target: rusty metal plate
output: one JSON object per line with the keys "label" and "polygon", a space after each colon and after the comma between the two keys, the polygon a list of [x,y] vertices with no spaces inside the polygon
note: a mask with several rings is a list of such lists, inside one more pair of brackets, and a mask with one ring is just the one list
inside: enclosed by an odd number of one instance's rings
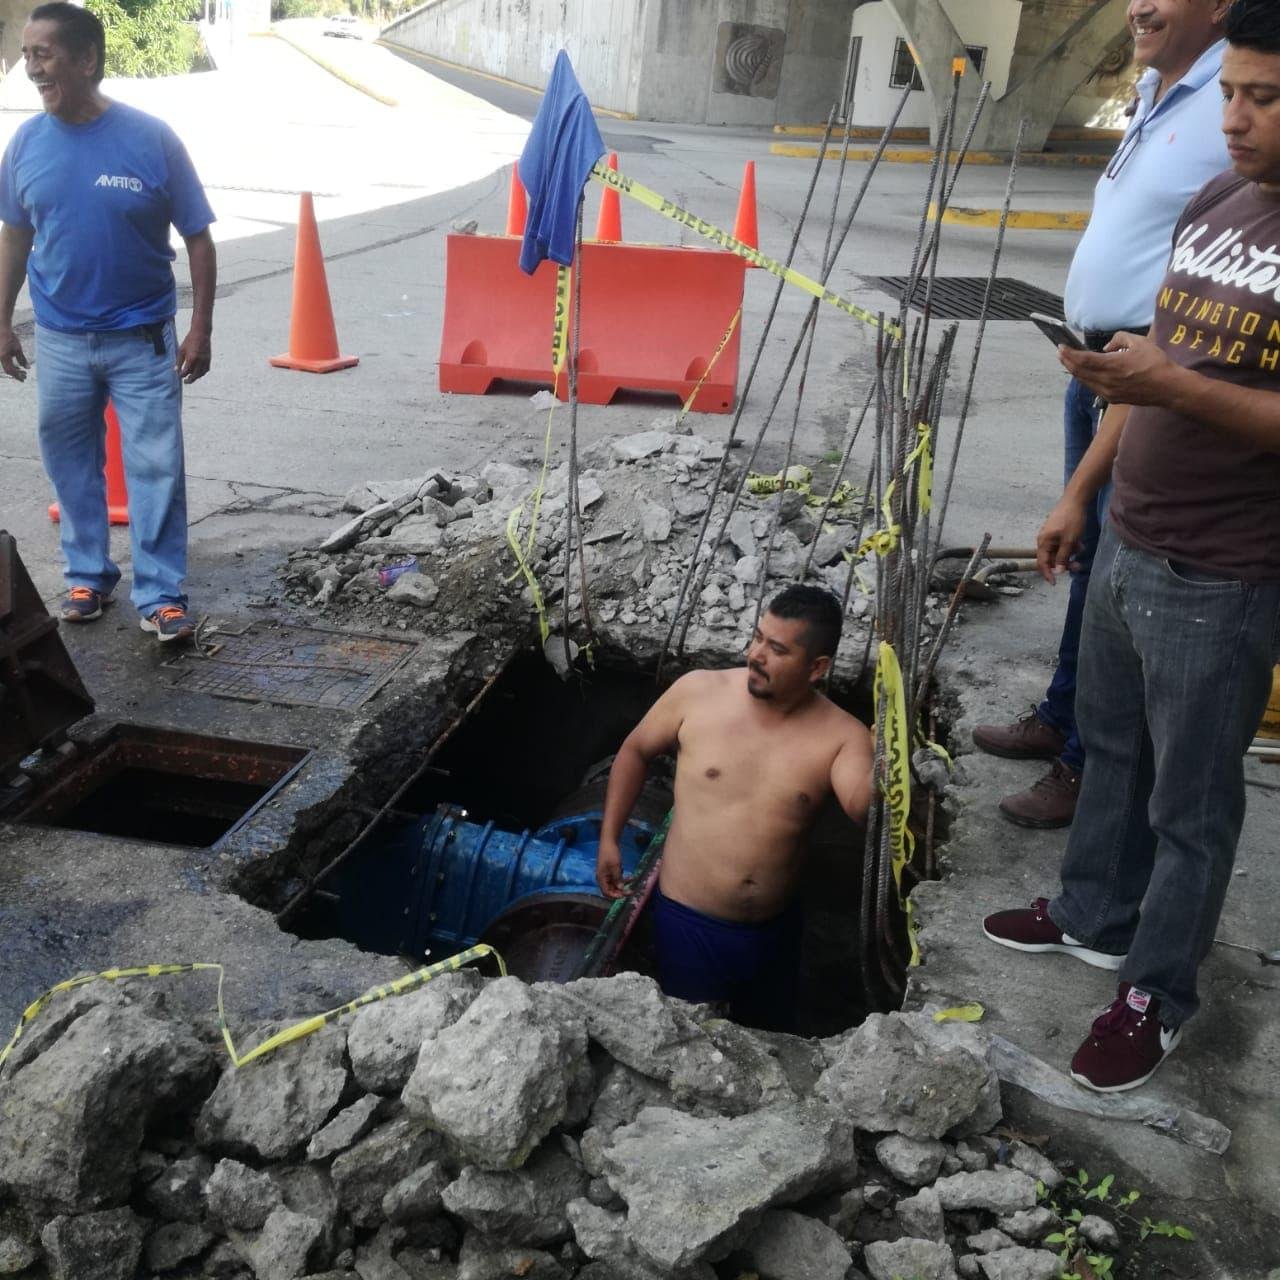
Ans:
{"label": "rusty metal plate", "polygon": [[58,633],[58,623],[48,613],[18,553],[15,538],[0,529],[0,779],[4,779],[22,759],[40,747],[58,745],[71,725],[94,710],[94,705]]}
{"label": "rusty metal plate", "polygon": [[174,683],[183,690],[248,701],[349,710],[359,707],[407,660],[417,647],[416,642],[357,633],[253,624],[240,634],[218,632],[213,635],[219,646],[211,656],[187,651],[164,665],[174,672]]}

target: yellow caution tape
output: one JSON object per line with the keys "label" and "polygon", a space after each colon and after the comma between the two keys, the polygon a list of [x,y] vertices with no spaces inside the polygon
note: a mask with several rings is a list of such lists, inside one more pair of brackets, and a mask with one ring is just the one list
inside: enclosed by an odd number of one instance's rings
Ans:
{"label": "yellow caution tape", "polygon": [[910,736],[908,727],[906,699],[900,666],[893,647],[883,640],[879,647],[874,683],[878,723],[884,726],[884,775],[879,785],[885,798],[889,825],[892,874],[900,903],[906,917],[911,948],[911,965],[919,964],[920,956],[916,940],[912,904],[902,891],[903,872],[914,851],[914,839],[908,824],[910,805]]}
{"label": "yellow caution tape", "polygon": [[721,248],[734,253],[751,263],[825,303],[875,328],[881,328],[892,337],[899,338],[903,335],[898,326],[826,288],[820,283],[749,246],[728,233],[621,173],[597,163],[590,173],[596,180],[635,200],[645,207],[695,231]]}
{"label": "yellow caution tape", "polygon": [[217,963],[156,964],[134,967],[118,967],[66,980],[47,990],[25,1009],[11,1038],[0,1054],[0,1068],[4,1064],[30,1025],[56,996],[98,981],[116,981],[132,978],[155,978],[193,972],[214,971],[218,973],[217,998],[217,1024],[233,1066],[239,1068],[280,1048],[312,1034],[336,1019],[367,1005],[416,990],[443,973],[456,971],[472,961],[492,955],[504,977],[508,971],[498,951],[486,944],[478,944],[458,954],[374,988],[343,1005],[285,1028],[242,1055],[237,1050],[228,1027],[223,1001],[224,965]]}
{"label": "yellow caution tape", "polygon": [[740,305],[735,312],[718,346],[706,368],[683,405],[677,419],[677,425],[683,422],[702,388],[728,344],[741,319],[742,309]]}
{"label": "yellow caution tape", "polygon": [[919,511],[923,514],[930,513],[932,506],[933,468],[932,429],[928,424],[922,422],[917,425],[918,442],[906,460],[906,468],[917,466],[917,494]]}
{"label": "yellow caution tape", "polygon": [[933,1015],[934,1023],[941,1023],[952,1020],[973,1023],[980,1022],[985,1015],[985,1007],[980,1003],[974,1002],[961,1006],[951,1007],[937,1011]]}
{"label": "yellow caution tape", "polygon": [[[517,563],[517,573],[523,575],[530,590],[538,619],[541,644],[545,645],[550,633],[550,629],[543,595],[540,586],[529,562],[525,550],[521,547],[519,535],[519,522],[524,510],[523,502],[511,511],[508,517],[506,528],[506,537]],[[531,536],[534,527],[531,523]]]}
{"label": "yellow caution tape", "polygon": [[553,394],[559,391],[559,377],[566,363],[568,344],[568,322],[569,314],[571,269],[563,265],[558,265],[554,307],[552,348]]}

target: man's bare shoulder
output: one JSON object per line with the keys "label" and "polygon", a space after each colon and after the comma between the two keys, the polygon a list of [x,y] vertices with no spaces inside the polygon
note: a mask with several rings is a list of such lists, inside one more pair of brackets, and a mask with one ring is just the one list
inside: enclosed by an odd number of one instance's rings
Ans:
{"label": "man's bare shoulder", "polygon": [[683,699],[698,701],[724,694],[739,686],[746,687],[746,668],[729,669],[700,669],[689,672],[677,679],[670,688],[669,693]]}
{"label": "man's bare shoulder", "polygon": [[819,694],[815,704],[816,717],[827,731],[833,736],[860,742],[870,736],[870,731],[862,721],[824,695]]}

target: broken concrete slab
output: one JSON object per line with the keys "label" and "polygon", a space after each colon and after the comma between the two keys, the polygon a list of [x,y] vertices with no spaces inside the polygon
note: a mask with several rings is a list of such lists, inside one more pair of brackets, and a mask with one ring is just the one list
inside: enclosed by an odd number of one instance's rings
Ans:
{"label": "broken concrete slab", "polygon": [[940,1042],[932,1019],[918,1014],[875,1014],[843,1037],[831,1063],[815,1086],[815,1095],[844,1110],[859,1128],[874,1132],[896,1132],[912,1138],[938,1138],[957,1128],[989,1129],[999,1118],[999,1086],[995,1074],[982,1057],[960,1041]]}
{"label": "broken concrete slab", "polygon": [[[586,1032],[581,1020],[567,1015],[560,1004],[540,996],[515,978],[492,981],[458,1020],[427,1039],[402,1096],[409,1113],[444,1134],[459,1154],[485,1169],[518,1168],[556,1125],[568,1116],[590,1070],[586,1056]],[[483,1064],[483,1078],[477,1078],[477,1064]]]}
{"label": "broken concrete slab", "polygon": [[902,1280],[905,1276],[915,1280],[957,1280],[954,1257],[948,1246],[933,1241],[905,1238],[892,1242],[878,1241],[866,1245],[864,1261],[871,1280]]}
{"label": "broken concrete slab", "polygon": [[123,1204],[127,1199],[145,1128],[153,1118],[193,1103],[207,1090],[214,1068],[211,1053],[180,1025],[148,1016],[138,1008],[105,1004],[90,1006],[37,1055],[11,1069],[3,1086],[4,1106],[0,1110],[0,1188],[25,1205],[56,1212],[75,1213]]}
{"label": "broken concrete slab", "polygon": [[944,1144],[934,1139],[912,1139],[899,1134],[894,1134],[878,1141],[875,1150],[876,1158],[888,1173],[911,1186],[920,1187],[932,1182],[937,1177],[947,1150]]}
{"label": "broken concrete slab", "polygon": [[310,1161],[323,1161],[348,1148],[371,1129],[382,1101],[374,1095],[365,1095],[341,1111],[317,1132],[308,1144],[306,1154]]}
{"label": "broken concrete slab", "polygon": [[1036,1181],[1027,1175],[1011,1169],[998,1169],[981,1172],[956,1174],[938,1179],[934,1187],[944,1210],[982,1209],[997,1214],[1010,1214],[1018,1210],[1031,1209],[1036,1203]]}
{"label": "broken concrete slab", "polygon": [[281,1160],[300,1153],[333,1113],[349,1080],[345,1061],[346,1027],[330,1026],[311,1036],[286,1046],[242,1071],[228,1064],[199,1117],[197,1135],[201,1145],[215,1152],[264,1160]]}
{"label": "broken concrete slab", "polygon": [[727,1251],[749,1232],[766,1209],[792,1203],[817,1190],[848,1169],[853,1158],[852,1130],[842,1116],[815,1102],[779,1106],[735,1119],[701,1119],[671,1110],[645,1108],[633,1123],[616,1130],[603,1154],[606,1178],[628,1205],[628,1236],[641,1255],[653,1264],[675,1269]]}
{"label": "broken concrete slab", "polygon": [[1048,1251],[1016,1247],[989,1252],[978,1258],[979,1271],[986,1280],[1057,1280],[1062,1273],[1062,1264],[1057,1255]]}
{"label": "broken concrete slab", "polygon": [[401,1116],[381,1125],[347,1151],[336,1157],[331,1167],[333,1184],[339,1203],[357,1226],[372,1226],[378,1223],[384,1196],[411,1173],[443,1154],[441,1137],[409,1117]]}
{"label": "broken concrete slab", "polygon": [[281,1193],[269,1175],[231,1159],[222,1159],[215,1167],[205,1187],[205,1202],[211,1217],[227,1226],[246,1231],[259,1230],[273,1210],[282,1203]]}
{"label": "broken concrete slab", "polygon": [[835,1231],[817,1220],[789,1210],[770,1210],[764,1214],[759,1224],[740,1248],[749,1266],[769,1280],[843,1280],[852,1265],[850,1249]]}
{"label": "broken concrete slab", "polygon": [[457,1020],[483,988],[483,980],[475,970],[462,970],[455,973],[442,974],[420,989],[395,998],[365,1006],[354,1015],[348,1031],[348,1049],[354,1076],[362,1089],[381,1094],[398,1094],[409,1079],[425,1039]]}
{"label": "broken concrete slab", "polygon": [[134,1280],[143,1245],[144,1224],[129,1208],[124,1207],[73,1216],[58,1216],[49,1221],[40,1234],[51,1280],[82,1280],[90,1275],[96,1280]]}
{"label": "broken concrete slab", "polygon": [[555,1146],[543,1146],[518,1170],[497,1172],[468,1168],[442,1194],[444,1207],[495,1242],[511,1245],[545,1246],[567,1238],[571,1230],[566,1213],[568,1203],[585,1195],[588,1177],[580,1165]]}

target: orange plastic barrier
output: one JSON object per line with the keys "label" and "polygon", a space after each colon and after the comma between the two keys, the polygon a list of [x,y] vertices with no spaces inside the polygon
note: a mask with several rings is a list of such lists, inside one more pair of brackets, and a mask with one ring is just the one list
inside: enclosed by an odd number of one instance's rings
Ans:
{"label": "orange plastic barrier", "polygon": [[[127,488],[123,464],[120,425],[113,405],[109,401],[105,411],[106,435],[105,473],[108,509],[108,520],[110,525],[127,525],[129,521]],[[55,524],[61,521],[59,503],[55,502],[48,506],[48,516]]]}
{"label": "orange plastic barrier", "polygon": [[[713,249],[586,242],[582,250],[582,307],[578,388],[581,403],[606,404],[622,389],[661,391],[686,399],[715,358],[715,363],[691,407],[698,412],[730,412],[735,404],[741,327],[735,327],[718,359],[714,356],[742,302],[746,263],[736,255]],[[552,335],[556,265],[545,261],[531,277],[518,270],[519,241],[512,238],[450,235],[447,240],[445,312],[439,364],[439,386],[442,391],[483,395],[499,378],[552,385]],[[567,379],[562,376],[557,394],[567,400]]]}

